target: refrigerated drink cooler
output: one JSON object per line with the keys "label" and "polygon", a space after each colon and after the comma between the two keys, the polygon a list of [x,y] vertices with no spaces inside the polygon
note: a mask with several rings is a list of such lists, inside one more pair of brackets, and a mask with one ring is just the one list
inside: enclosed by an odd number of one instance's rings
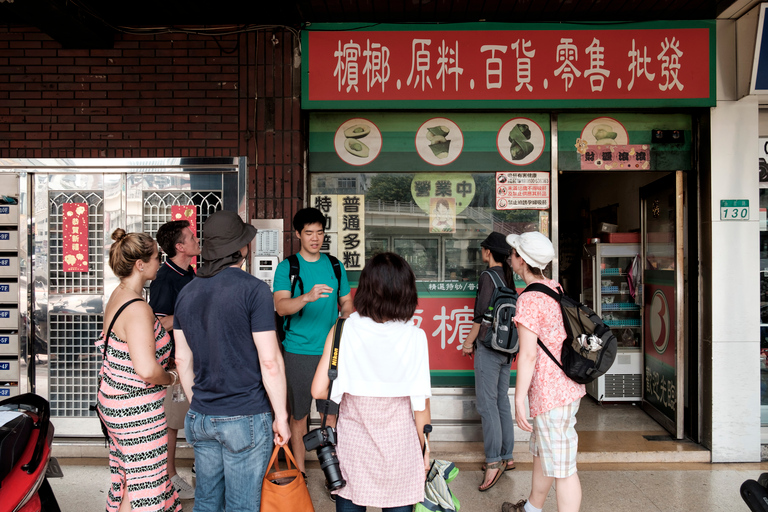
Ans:
{"label": "refrigerated drink cooler", "polygon": [[585,245],[582,263],[582,302],[594,310],[612,330],[618,341],[618,350],[616,359],[611,369],[606,374],[587,385],[587,393],[598,401],[640,401],[642,397],[642,307],[636,304],[630,292],[628,276],[633,261],[640,251],[640,244],[598,243]]}

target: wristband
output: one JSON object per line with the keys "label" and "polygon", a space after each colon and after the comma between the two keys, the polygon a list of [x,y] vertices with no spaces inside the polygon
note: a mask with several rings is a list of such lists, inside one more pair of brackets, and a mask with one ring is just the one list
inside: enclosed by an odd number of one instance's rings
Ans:
{"label": "wristband", "polygon": [[169,370],[171,371],[167,372],[173,376],[173,380],[172,383],[167,386],[170,387],[171,387],[177,384],[179,379],[179,377],[177,371],[173,370]]}

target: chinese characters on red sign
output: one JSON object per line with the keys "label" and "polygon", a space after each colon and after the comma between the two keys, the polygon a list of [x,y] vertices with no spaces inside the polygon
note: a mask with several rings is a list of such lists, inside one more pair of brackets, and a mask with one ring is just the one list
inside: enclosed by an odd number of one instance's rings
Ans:
{"label": "chinese characters on red sign", "polygon": [[[197,205],[171,205],[172,213],[172,220],[176,221],[179,220],[185,220],[189,221],[189,226],[194,236],[197,236],[196,220],[197,218]],[[191,266],[196,267],[197,258],[193,257],[191,261]]]}
{"label": "chinese characters on red sign", "polygon": [[63,210],[62,242],[63,268],[63,272],[89,272],[89,243],[88,239],[89,233],[88,204],[84,203],[63,203]]}
{"label": "chinese characters on red sign", "polygon": [[650,147],[646,145],[589,145],[584,148],[583,153],[580,149],[581,159],[581,170],[648,170],[650,167]]}
{"label": "chinese characters on red sign", "polygon": [[311,102],[365,100],[525,100],[552,99],[655,99],[710,98],[710,31],[706,28],[671,28],[665,29],[591,30],[383,31],[311,31],[306,34],[309,50],[307,99]]}

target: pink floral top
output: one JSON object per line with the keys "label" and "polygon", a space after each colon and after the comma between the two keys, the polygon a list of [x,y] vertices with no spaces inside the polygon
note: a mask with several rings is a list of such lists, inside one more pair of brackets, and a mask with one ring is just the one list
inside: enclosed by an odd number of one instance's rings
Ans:
{"label": "pink floral top", "polygon": [[[537,344],[537,357],[528,394],[531,416],[535,417],[552,409],[566,405],[586,395],[585,386],[577,383],[568,378],[543,350]],[[515,322],[526,327],[538,335],[539,339],[545,344],[555,358],[560,359],[562,343],[566,336],[560,306],[555,300],[540,292],[527,292],[521,294],[517,302]],[[554,290],[560,286],[553,280],[546,280],[541,282]]]}

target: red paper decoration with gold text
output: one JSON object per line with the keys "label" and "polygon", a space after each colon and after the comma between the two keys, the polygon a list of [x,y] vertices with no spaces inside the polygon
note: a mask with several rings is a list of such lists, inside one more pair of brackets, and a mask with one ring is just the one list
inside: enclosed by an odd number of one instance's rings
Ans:
{"label": "red paper decoration with gold text", "polygon": [[89,239],[88,207],[87,203],[65,203],[63,206],[63,259],[62,263],[64,272],[89,272]]}

